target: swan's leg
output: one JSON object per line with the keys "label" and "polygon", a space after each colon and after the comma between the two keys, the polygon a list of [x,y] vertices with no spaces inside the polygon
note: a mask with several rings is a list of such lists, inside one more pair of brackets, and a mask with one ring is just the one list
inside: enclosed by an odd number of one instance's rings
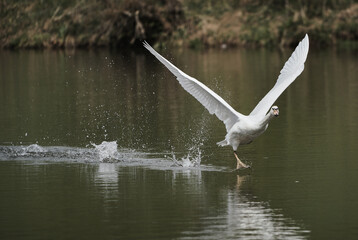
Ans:
{"label": "swan's leg", "polygon": [[248,168],[251,167],[247,165],[242,162],[241,161],[238,157],[236,151],[234,151],[234,154],[237,160],[237,168],[236,169],[244,168]]}

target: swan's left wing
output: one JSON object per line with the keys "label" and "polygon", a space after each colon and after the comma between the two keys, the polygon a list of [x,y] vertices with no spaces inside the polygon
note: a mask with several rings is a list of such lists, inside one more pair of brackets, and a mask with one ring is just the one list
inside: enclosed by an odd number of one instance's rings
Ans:
{"label": "swan's left wing", "polygon": [[280,74],[276,83],[274,86],[258,104],[253,110],[250,114],[250,116],[254,116],[263,117],[274,103],[276,100],[289,85],[301,74],[304,68],[304,64],[306,60],[309,48],[309,41],[307,33],[305,38],[300,42],[291,56],[285,64],[283,68],[280,72]]}
{"label": "swan's left wing", "polygon": [[177,78],[182,87],[201,103],[209,112],[211,114],[215,114],[220,120],[224,122],[227,132],[231,129],[234,124],[242,117],[244,116],[233,109],[227,102],[214,92],[202,83],[186,74],[179,69],[158,53],[145,41],[143,43],[144,47],[150,51],[154,56],[170,70]]}

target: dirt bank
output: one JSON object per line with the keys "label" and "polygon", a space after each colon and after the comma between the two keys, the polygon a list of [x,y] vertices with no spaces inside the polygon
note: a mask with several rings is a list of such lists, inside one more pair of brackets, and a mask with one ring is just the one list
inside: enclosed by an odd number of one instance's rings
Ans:
{"label": "dirt bank", "polygon": [[302,6],[298,7],[288,6],[278,9],[270,5],[259,5],[249,10],[247,6],[239,7],[226,11],[218,16],[211,14],[191,14],[191,21],[186,21],[186,25],[182,30],[186,29],[187,35],[184,39],[189,46],[196,47],[204,46],[215,47],[245,46],[249,45],[254,47],[279,45],[283,47],[292,47],[296,45],[298,40],[302,38],[305,33],[309,33],[312,44],[318,46],[324,46],[342,44],[353,44],[357,45],[358,35],[358,4],[347,4],[347,6],[338,7],[334,10],[327,7],[319,12],[312,12]]}
{"label": "dirt bank", "polygon": [[357,45],[358,35],[358,4],[349,1],[341,0],[333,1],[327,0],[317,3],[297,4],[288,0],[265,1],[255,0],[227,1],[179,0],[146,1],[132,0],[111,0],[101,1],[89,0],[81,1],[59,0],[9,1],[0,1],[0,47],[5,48],[69,48],[76,47],[89,48],[109,46],[114,47],[134,47],[144,39],[154,43],[168,44],[186,46],[194,48],[248,46],[258,47],[265,46],[294,46],[307,31],[313,44],[321,46],[334,45],[345,43]]}
{"label": "dirt bank", "polygon": [[180,2],[175,1],[165,1],[158,3],[154,1],[127,0],[125,1],[97,1],[93,0],[81,1],[73,1],[65,0],[53,1],[49,0],[45,1],[33,0],[35,1],[6,1],[0,2],[0,14],[1,18],[0,33],[0,46],[7,48],[56,48],[118,46],[125,47],[133,45],[138,41],[145,39],[152,41],[168,38],[178,25],[182,23],[183,13]]}

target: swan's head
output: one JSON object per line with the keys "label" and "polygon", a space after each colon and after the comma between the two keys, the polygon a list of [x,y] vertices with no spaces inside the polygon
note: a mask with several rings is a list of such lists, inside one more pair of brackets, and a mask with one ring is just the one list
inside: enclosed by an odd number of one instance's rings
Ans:
{"label": "swan's head", "polygon": [[271,110],[272,114],[276,117],[279,116],[279,108],[276,106],[272,106]]}

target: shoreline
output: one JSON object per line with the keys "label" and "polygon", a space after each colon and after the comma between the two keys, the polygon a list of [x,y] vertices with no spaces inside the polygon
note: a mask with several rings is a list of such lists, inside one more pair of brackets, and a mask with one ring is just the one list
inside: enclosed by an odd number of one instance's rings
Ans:
{"label": "shoreline", "polygon": [[82,49],[103,48],[137,48],[144,39],[150,42],[157,47],[163,47],[168,45],[198,49],[209,48],[222,48],[245,47],[255,48],[264,47],[292,47],[308,32],[313,47],[336,46],[346,48],[358,48],[358,3],[352,3],[332,9],[327,6],[318,13],[312,11],[310,6],[301,6],[287,5],[287,0],[285,5],[235,5],[230,1],[217,6],[210,1],[195,1],[196,5],[187,0],[177,1],[165,1],[161,4],[154,1],[125,0],[115,4],[115,1],[101,2],[90,0],[67,3],[65,0],[44,2],[35,0],[29,3],[25,1],[5,1],[0,4],[1,9],[0,47],[4,49],[61,49],[78,48]]}

